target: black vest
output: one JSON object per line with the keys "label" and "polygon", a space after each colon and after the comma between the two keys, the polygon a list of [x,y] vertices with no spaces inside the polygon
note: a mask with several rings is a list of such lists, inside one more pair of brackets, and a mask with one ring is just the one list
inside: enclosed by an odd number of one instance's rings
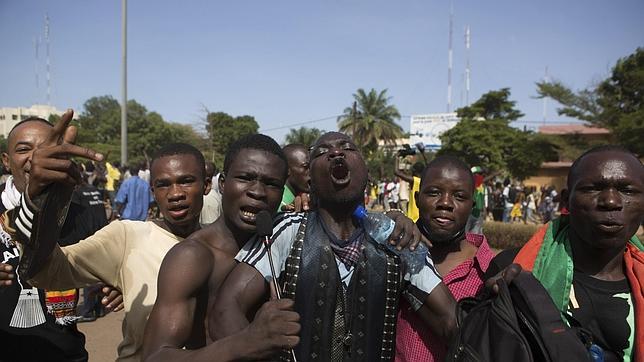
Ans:
{"label": "black vest", "polygon": [[[334,254],[331,248],[329,238],[322,228],[321,221],[317,212],[310,212],[305,215],[287,260],[285,271],[281,280],[286,298],[292,298],[295,302],[295,309],[301,316],[300,344],[296,348],[296,357],[302,361],[314,360],[323,361],[339,360],[350,361],[390,361],[394,358],[395,329],[399,294],[401,290],[400,261],[397,256],[371,240],[363,242],[361,255],[356,264],[348,287],[343,290]],[[343,350],[340,358],[331,351]],[[338,327],[338,320],[345,322]]]}

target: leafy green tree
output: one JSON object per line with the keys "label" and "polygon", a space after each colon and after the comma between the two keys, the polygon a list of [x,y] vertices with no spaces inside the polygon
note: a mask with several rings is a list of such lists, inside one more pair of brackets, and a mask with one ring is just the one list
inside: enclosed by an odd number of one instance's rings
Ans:
{"label": "leafy green tree", "polygon": [[[145,159],[149,159],[157,149],[167,144],[177,142],[187,142],[195,145],[199,143],[199,136],[190,126],[167,123],[158,112],[149,112],[146,107],[133,100],[128,100],[128,159],[130,163],[139,162]],[[120,115],[120,104],[110,96],[92,97],[85,102],[84,109],[80,115],[77,124],[79,129],[77,142],[108,155],[108,161],[115,161],[120,159],[121,122]]]}
{"label": "leafy green tree", "polygon": [[400,119],[400,114],[396,107],[390,104],[391,98],[387,96],[387,88],[379,92],[372,88],[367,94],[362,87],[353,94],[354,102],[352,107],[345,108],[342,116],[338,117],[338,124],[339,130],[351,136],[356,144],[361,148],[363,152],[367,157],[378,149],[378,142],[382,141],[386,144],[395,144],[395,140],[402,137],[404,133],[400,125],[395,122]]}
{"label": "leafy green tree", "polygon": [[494,171],[506,171],[513,176],[522,179],[534,174],[545,160],[556,159],[556,148],[545,137],[531,132],[523,131],[510,126],[510,122],[520,118],[523,114],[515,108],[516,102],[509,100],[510,91],[507,87],[498,91],[491,91],[485,94],[470,106],[458,109],[457,113],[461,120],[456,126],[441,135],[442,146],[437,155],[450,154],[460,157],[472,166],[482,166]]}
{"label": "leafy green tree", "polygon": [[253,116],[246,115],[235,117],[223,112],[212,112],[207,115],[207,123],[206,128],[214,155],[213,156],[214,161],[218,166],[222,167],[225,154],[231,144],[238,139],[243,136],[257,133],[259,127]]}
{"label": "leafy green tree", "polygon": [[593,87],[575,92],[560,81],[544,82],[537,82],[538,98],[549,97],[558,102],[561,106],[558,110],[559,114],[583,120],[595,126],[608,128],[613,132],[616,141],[639,155],[644,155],[644,143],[642,137],[644,129],[644,48],[638,48],[633,54],[618,60],[609,77]]}
{"label": "leafy green tree", "polygon": [[290,129],[289,133],[285,136],[285,144],[302,144],[306,146],[311,146],[325,131],[315,128],[301,127],[297,129]]}

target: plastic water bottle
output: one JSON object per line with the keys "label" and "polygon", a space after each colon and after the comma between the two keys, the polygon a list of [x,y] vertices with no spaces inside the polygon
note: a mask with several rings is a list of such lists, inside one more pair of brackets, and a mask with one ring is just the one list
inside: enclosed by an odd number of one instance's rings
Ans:
{"label": "plastic water bottle", "polygon": [[361,205],[356,208],[353,214],[363,226],[367,234],[376,242],[385,246],[400,257],[406,268],[406,272],[410,274],[416,274],[424,267],[428,253],[427,248],[421,241],[413,252],[407,248],[400,251],[396,249],[396,246],[389,244],[388,240],[395,227],[395,222],[390,218],[384,214],[378,213],[368,213],[364,207]]}

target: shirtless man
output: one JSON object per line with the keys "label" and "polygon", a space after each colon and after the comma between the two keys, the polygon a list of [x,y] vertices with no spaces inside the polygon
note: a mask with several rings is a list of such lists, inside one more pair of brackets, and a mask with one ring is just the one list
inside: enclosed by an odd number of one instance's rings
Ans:
{"label": "shirtless man", "polygon": [[214,355],[219,362],[241,358],[260,359],[281,348],[294,346],[298,343],[299,317],[292,309],[292,302],[287,300],[267,302],[258,312],[255,323],[237,334],[204,346],[210,341],[207,335],[206,316],[224,279],[236,263],[233,257],[255,232],[255,218],[258,211],[266,210],[274,215],[279,205],[287,174],[287,161],[279,145],[272,138],[262,135],[252,135],[241,138],[231,145],[226,155],[218,186],[222,194],[223,215],[209,226],[195,233],[169,251],[162,264],[158,280],[158,296],[145,331],[143,358],[147,360],[168,360],[212,361]]}
{"label": "shirtless man", "polygon": [[[370,240],[365,230],[352,215],[357,206],[363,205],[367,174],[366,164],[357,147],[349,137],[337,132],[329,132],[318,139],[312,148],[310,168],[312,193],[316,198],[318,209],[308,213],[286,213],[278,222],[274,229],[271,252],[285,295],[295,300],[295,309],[302,318],[301,342],[294,350],[298,360],[363,360],[370,361],[391,359],[394,353],[395,315],[400,295],[405,291],[413,295],[417,312],[439,337],[448,339],[455,327],[454,300],[436,272],[429,257],[420,272],[404,278],[398,256]],[[256,306],[267,297],[271,273],[268,261],[268,254],[259,241],[253,240],[246,244],[237,256],[240,262],[227,278],[220,295],[210,316],[210,329],[220,337],[245,329]],[[391,211],[390,216],[401,213]],[[415,226],[410,232],[418,232]]]}

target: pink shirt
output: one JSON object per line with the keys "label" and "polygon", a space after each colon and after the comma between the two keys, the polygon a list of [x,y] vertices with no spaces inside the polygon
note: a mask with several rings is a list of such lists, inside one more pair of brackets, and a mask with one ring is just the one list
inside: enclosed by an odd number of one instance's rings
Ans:
{"label": "pink shirt", "polygon": [[[434,337],[428,328],[405,300],[401,299],[397,321],[396,350],[395,360],[399,362],[414,361],[443,361],[447,346]],[[483,288],[484,284],[483,276],[488,267],[490,262],[495,255],[488,245],[487,241],[483,235],[467,233],[466,240],[479,248],[473,258],[463,262],[443,277],[443,281],[457,301],[464,298],[476,296]]]}

